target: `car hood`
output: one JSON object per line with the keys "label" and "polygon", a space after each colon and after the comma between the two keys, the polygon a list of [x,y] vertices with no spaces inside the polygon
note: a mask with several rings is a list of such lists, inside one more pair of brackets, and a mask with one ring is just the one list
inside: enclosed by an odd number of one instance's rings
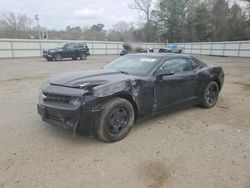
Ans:
{"label": "car hood", "polygon": [[106,69],[99,69],[95,70],[81,71],[74,72],[70,72],[62,74],[57,75],[50,78],[50,84],[68,87],[77,88],[86,88],[93,87],[113,82],[130,79],[130,75],[123,74],[116,70]]}

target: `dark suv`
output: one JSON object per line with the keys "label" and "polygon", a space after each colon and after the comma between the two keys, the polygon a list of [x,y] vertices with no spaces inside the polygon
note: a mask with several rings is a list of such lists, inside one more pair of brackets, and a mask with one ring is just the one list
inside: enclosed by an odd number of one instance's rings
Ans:
{"label": "dark suv", "polygon": [[49,61],[55,60],[56,61],[60,61],[64,58],[73,58],[71,59],[76,60],[79,58],[82,60],[86,60],[88,55],[90,55],[89,50],[89,49],[86,43],[82,42],[78,42],[76,43],[67,43],[61,47],[57,48],[43,50],[43,57]]}

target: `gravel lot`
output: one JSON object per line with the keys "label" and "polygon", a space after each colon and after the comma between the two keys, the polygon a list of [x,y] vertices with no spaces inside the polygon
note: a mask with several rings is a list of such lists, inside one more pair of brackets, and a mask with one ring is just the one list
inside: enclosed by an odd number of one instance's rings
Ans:
{"label": "gravel lot", "polygon": [[96,188],[101,187],[114,188],[143,187],[156,188],[165,187],[230,188],[250,188],[250,58],[235,58],[199,56],[205,63],[223,66],[226,75],[225,84],[216,107],[209,109],[195,107],[169,114],[161,115],[149,120],[137,123],[125,139],[116,143],[108,144],[94,138],[78,136],[73,140],[72,132],[48,125],[41,120],[36,111],[36,107],[40,85],[50,76],[62,72],[73,70],[98,68],[116,57],[114,56],[91,56],[86,62],[77,61],[47,62],[41,58],[23,59],[4,59],[0,60],[0,158],[0,187],[91,187]]}

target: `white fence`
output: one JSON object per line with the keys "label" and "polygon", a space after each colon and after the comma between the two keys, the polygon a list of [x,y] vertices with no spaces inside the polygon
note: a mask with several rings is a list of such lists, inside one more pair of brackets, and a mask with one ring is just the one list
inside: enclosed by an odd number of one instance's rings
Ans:
{"label": "white fence", "polygon": [[[28,57],[36,57],[41,56],[42,49],[53,48],[63,43],[70,42],[72,41],[60,40],[38,40],[16,39],[0,39],[0,58],[7,58]],[[98,41],[85,41],[87,44],[89,48],[92,55],[104,55],[119,54],[123,48],[122,46],[123,44],[124,43],[120,42]],[[146,48],[153,48],[157,52],[159,48],[165,44],[155,43],[146,43],[142,45]]]}
{"label": "white fence", "polygon": [[[250,41],[231,41],[229,42],[210,42],[188,43],[178,43],[179,47],[183,47],[183,53],[192,54],[212,55],[223,56],[246,57],[250,57]],[[0,58],[6,58],[29,57],[37,57],[41,56],[42,49],[53,48],[57,46],[62,43],[71,42],[64,40],[38,40],[16,39],[0,39]],[[85,41],[90,49],[90,53],[93,55],[104,55],[119,54],[122,49],[123,42],[96,41]],[[153,48],[157,53],[159,48],[165,44],[159,43],[145,43],[143,46],[146,48]]]}
{"label": "white fence", "polygon": [[230,41],[226,42],[208,42],[188,43],[179,43],[178,46],[183,48],[183,52],[185,53],[192,54],[211,55],[222,56],[244,57],[250,57],[250,41]]}

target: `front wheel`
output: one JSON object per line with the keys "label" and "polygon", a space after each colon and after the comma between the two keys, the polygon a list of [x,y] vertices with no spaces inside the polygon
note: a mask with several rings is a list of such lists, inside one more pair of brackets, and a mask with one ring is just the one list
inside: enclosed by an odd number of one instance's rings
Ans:
{"label": "front wheel", "polygon": [[50,58],[46,58],[47,61],[52,61],[54,59]]}
{"label": "front wheel", "polygon": [[84,53],[83,52],[80,56],[81,61],[82,60],[86,60],[87,59],[87,55]]}
{"label": "front wheel", "polygon": [[219,95],[219,87],[217,83],[213,81],[209,83],[204,92],[203,97],[201,104],[202,107],[209,108],[213,107],[217,102]]}
{"label": "front wheel", "polygon": [[98,137],[104,141],[109,142],[115,142],[120,140],[127,136],[134,123],[134,111],[133,107],[130,102],[124,99],[120,98],[115,98],[111,100],[104,104],[104,108],[100,116],[98,124],[98,128],[97,133]]}
{"label": "front wheel", "polygon": [[55,62],[56,61],[62,61],[62,57],[61,54],[58,53],[54,55]]}

